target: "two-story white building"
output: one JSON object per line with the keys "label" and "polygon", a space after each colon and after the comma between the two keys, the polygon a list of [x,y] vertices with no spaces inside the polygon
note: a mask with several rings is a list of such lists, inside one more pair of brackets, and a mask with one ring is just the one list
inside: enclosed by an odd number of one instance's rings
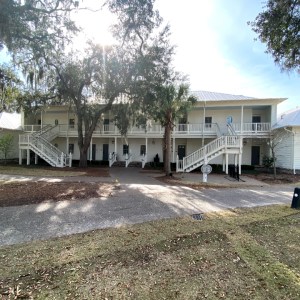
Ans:
{"label": "two-story white building", "polygon": [[[178,120],[172,134],[172,146],[171,161],[177,164],[177,171],[184,171],[188,172],[205,163],[216,164],[223,164],[224,171],[228,172],[228,164],[249,165],[260,165],[264,155],[269,155],[267,141],[270,136],[272,125],[276,124],[277,114],[277,105],[286,99],[280,98],[258,98],[203,91],[192,92],[198,98],[197,102],[184,118]],[[53,166],[62,166],[66,164],[67,154],[72,153],[72,160],[79,160],[79,149],[77,143],[77,120],[73,108],[69,106],[53,106],[42,109],[34,114],[26,116],[22,114],[22,122],[24,134],[20,136],[19,153],[21,164],[22,158],[26,158],[29,164],[30,151],[48,161]],[[163,135],[164,129],[158,124],[153,121],[148,121],[146,126],[130,128],[126,137],[122,137],[114,123],[114,115],[107,113],[99,121],[92,138],[88,159],[92,161],[109,161],[110,165],[116,161],[125,161],[127,166],[130,162],[139,161],[145,163],[154,161],[155,156],[158,156],[161,163],[163,156]]]}

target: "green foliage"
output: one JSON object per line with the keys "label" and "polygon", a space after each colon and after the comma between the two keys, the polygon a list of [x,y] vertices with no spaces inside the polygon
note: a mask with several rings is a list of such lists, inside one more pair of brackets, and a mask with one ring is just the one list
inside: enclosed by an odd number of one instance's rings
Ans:
{"label": "green foliage", "polygon": [[9,66],[4,64],[0,64],[0,112],[4,110],[5,111],[14,111],[18,109],[17,100],[21,92],[22,83],[15,71],[14,71],[12,67]]}
{"label": "green foliage", "polygon": [[36,57],[40,57],[42,49],[57,49],[57,47],[64,47],[66,42],[70,41],[70,32],[75,32],[78,30],[75,25],[70,19],[70,11],[74,9],[78,6],[78,1],[70,0],[31,0],[27,1],[9,0],[2,0],[0,3],[0,48],[5,45],[12,53],[19,55],[21,50],[25,51],[29,50]]}
{"label": "green foliage", "polygon": [[163,85],[155,86],[151,93],[149,93],[145,100],[145,110],[155,121],[159,121],[164,128],[164,146],[163,150],[164,154],[164,169],[167,176],[171,173],[170,163],[171,147],[171,132],[175,125],[175,120],[185,116],[187,112],[196,101],[195,97],[189,95],[189,89],[188,85],[183,83],[179,83],[179,85],[176,85],[174,80],[174,83]]}
{"label": "green foliage", "polygon": [[267,52],[273,56],[275,63],[279,65],[284,70],[288,71],[295,70],[300,72],[300,34],[299,36],[300,28],[300,0],[268,0],[264,11],[257,16],[254,22],[249,22],[255,32],[257,33],[260,40],[267,45]]}
{"label": "green foliage", "polygon": [[175,120],[185,116],[187,112],[196,101],[195,97],[189,95],[189,88],[187,84],[180,84],[178,87],[174,84],[167,85],[161,86],[156,87],[153,95],[146,100],[149,100],[147,109],[150,113],[150,115],[164,127],[170,126],[171,130],[174,126]]}
{"label": "green foliage", "polygon": [[[157,10],[154,10],[154,4],[155,0],[109,0],[105,3],[109,6],[110,11],[116,15],[119,22],[113,26],[113,32],[116,38],[121,41],[123,45],[131,46],[133,51],[142,51],[153,30],[161,24],[162,20]],[[139,45],[139,47],[135,46]]]}
{"label": "green foliage", "polygon": [[266,168],[270,168],[275,164],[273,163],[277,160],[275,159],[277,158],[273,157],[264,156],[263,159],[263,164]]}
{"label": "green foliage", "polygon": [[9,152],[11,152],[13,144],[13,135],[9,134],[6,134],[1,137],[0,138],[0,151],[3,155],[5,160],[7,159]]}

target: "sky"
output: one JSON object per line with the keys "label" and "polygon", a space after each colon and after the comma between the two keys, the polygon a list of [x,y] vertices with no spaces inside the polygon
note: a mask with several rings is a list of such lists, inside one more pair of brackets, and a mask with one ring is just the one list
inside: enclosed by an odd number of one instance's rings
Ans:
{"label": "sky", "polygon": [[[300,106],[300,75],[295,73],[289,74],[281,72],[280,67],[276,66],[270,54],[265,53],[267,47],[259,41],[255,41],[256,35],[246,22],[255,20],[257,15],[263,10],[265,0],[187,0],[183,1],[175,0],[156,0],[156,6],[165,22],[170,25],[172,34],[171,39],[172,44],[176,45],[176,52],[174,63],[176,70],[188,75],[191,91],[201,90],[262,98],[289,98],[277,107],[279,113]],[[112,16],[102,12],[97,13],[85,12],[78,20],[91,36],[103,43],[114,43],[109,33],[109,26],[113,21]],[[84,0],[87,5],[96,1],[90,0]]]}
{"label": "sky", "polygon": [[[254,20],[258,13],[263,10],[264,0],[187,0],[183,1],[175,0],[156,0],[156,6],[165,22],[170,25],[172,34],[171,39],[172,44],[176,45],[176,54],[174,58],[174,63],[176,70],[188,75],[191,91],[201,90],[262,98],[289,98],[278,106],[278,113],[300,106],[300,75],[294,73],[290,74],[282,73],[279,67],[275,65],[273,59],[270,54],[265,54],[266,46],[259,41],[255,41],[256,35],[246,22]],[[98,12],[80,11],[75,14],[75,18],[86,33],[77,39],[77,43],[83,45],[85,38],[91,38],[98,43],[113,44],[113,39],[109,32],[109,25],[114,21],[113,17],[104,10],[99,10]],[[83,4],[92,7],[98,6],[104,1],[90,0],[84,0]]]}

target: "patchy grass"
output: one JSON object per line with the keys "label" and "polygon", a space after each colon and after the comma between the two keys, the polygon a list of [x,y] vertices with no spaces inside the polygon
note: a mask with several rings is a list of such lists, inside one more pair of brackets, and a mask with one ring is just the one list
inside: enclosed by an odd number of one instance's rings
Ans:
{"label": "patchy grass", "polygon": [[71,168],[69,170],[65,168],[62,171],[62,169],[46,167],[36,166],[28,166],[6,165],[0,165],[0,173],[2,174],[13,175],[30,176],[34,176],[53,177],[78,176],[85,175],[85,172],[79,172]]}
{"label": "patchy grass", "polygon": [[27,176],[48,177],[55,177],[86,176],[105,177],[109,177],[109,172],[108,168],[98,167],[79,168],[75,167],[69,168],[70,167],[61,168],[57,168],[44,166],[34,165],[27,166],[11,165],[0,165],[0,174],[15,175]]}
{"label": "patchy grass", "polygon": [[204,221],[196,221],[189,217],[152,222],[115,229],[99,230],[72,236],[0,248],[0,294],[3,299],[89,299],[216,299],[300,299],[300,265],[299,260],[300,238],[300,212],[284,206],[269,206],[257,208],[232,210],[206,215]]}

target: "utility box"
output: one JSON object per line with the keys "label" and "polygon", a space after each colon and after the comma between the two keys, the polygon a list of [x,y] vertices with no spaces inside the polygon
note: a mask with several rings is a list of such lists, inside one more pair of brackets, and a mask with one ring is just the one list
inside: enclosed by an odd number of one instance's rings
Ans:
{"label": "utility box", "polygon": [[291,208],[300,209],[300,188],[295,188],[294,191],[294,193],[292,201]]}

